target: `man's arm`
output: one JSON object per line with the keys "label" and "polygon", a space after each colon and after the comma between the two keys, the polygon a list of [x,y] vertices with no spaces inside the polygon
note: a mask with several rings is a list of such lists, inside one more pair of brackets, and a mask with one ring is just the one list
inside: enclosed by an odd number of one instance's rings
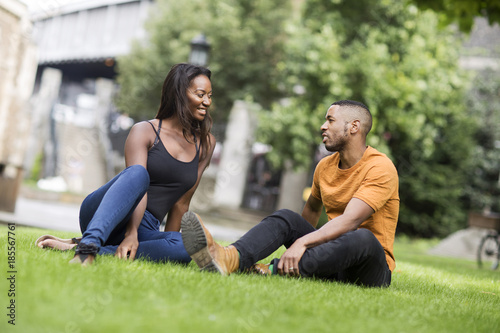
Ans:
{"label": "man's arm", "polygon": [[321,210],[323,206],[322,201],[318,199],[311,195],[309,195],[309,197],[303,209],[302,213],[302,217],[306,220],[314,227],[316,227],[318,223],[320,215],[321,215]]}
{"label": "man's arm", "polygon": [[324,225],[323,227],[312,233],[308,234],[297,240],[301,242],[306,248],[314,247],[337,238],[347,232],[355,230],[367,219],[375,212],[370,206],[360,199],[352,198],[348,204],[343,214],[333,219]]}
{"label": "man's arm", "polygon": [[317,246],[324,243],[337,238],[347,232],[355,230],[367,219],[374,213],[374,210],[362,200],[353,197],[348,204],[343,214],[333,219],[319,229],[296,240],[287,250],[280,259],[278,266],[278,270],[279,274],[285,274],[300,275],[298,264],[306,249]]}

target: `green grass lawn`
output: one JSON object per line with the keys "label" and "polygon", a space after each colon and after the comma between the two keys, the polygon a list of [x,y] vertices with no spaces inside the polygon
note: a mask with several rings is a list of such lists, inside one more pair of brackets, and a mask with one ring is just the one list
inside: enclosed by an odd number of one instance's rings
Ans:
{"label": "green grass lawn", "polygon": [[[96,264],[90,267],[81,267],[68,264],[74,253],[37,249],[33,241],[47,230],[16,227],[15,288],[16,326],[8,324],[9,288],[7,259],[7,226],[0,226],[1,266],[4,273],[0,283],[2,318],[0,332],[267,332],[500,332],[500,271],[478,269],[474,261],[434,257],[425,254],[432,242],[398,239],[395,248],[397,266],[391,287],[387,289],[372,289],[318,280],[236,274],[224,277],[209,273],[200,273],[194,263],[185,266],[176,264],[155,264],[142,261],[126,262],[110,257],[99,257]],[[76,234],[64,232],[50,232],[61,237],[72,237]]]}

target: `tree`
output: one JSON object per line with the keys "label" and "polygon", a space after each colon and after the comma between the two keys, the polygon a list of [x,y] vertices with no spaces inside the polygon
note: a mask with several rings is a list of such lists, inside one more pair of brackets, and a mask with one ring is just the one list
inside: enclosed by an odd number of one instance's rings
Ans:
{"label": "tree", "polygon": [[500,75],[493,71],[485,71],[478,74],[473,83],[471,92],[467,96],[467,106],[472,119],[476,120],[476,129],[474,133],[477,144],[473,152],[473,158],[469,167],[467,177],[466,196],[467,208],[477,212],[488,211],[500,212],[500,108]]}
{"label": "tree", "polygon": [[441,24],[448,25],[454,22],[458,23],[460,30],[464,32],[470,32],[475,17],[484,17],[488,19],[489,24],[500,23],[500,2],[497,0],[412,0],[421,10],[431,9],[440,15]]}
{"label": "tree", "polygon": [[[264,116],[261,138],[273,145],[271,160],[278,164],[285,160],[293,160],[298,167],[307,166],[315,147],[319,144],[319,125],[330,103],[340,99],[352,99],[364,102],[369,106],[374,117],[374,125],[367,143],[391,156],[399,171],[401,203],[399,230],[406,233],[425,236],[442,236],[463,226],[466,220],[461,198],[465,184],[465,169],[473,146],[471,125],[465,113],[464,99],[467,77],[458,67],[458,44],[451,29],[437,29],[438,21],[436,15],[428,11],[423,12],[403,1],[390,0],[378,2],[363,0],[354,2],[342,1],[310,0],[305,3],[304,16],[290,28],[291,36],[287,45],[287,61],[279,65],[290,96],[286,104],[275,104],[270,113]],[[306,92],[302,95],[293,94],[293,87],[303,86]]]}
{"label": "tree", "polygon": [[262,113],[257,135],[260,141],[270,144],[274,148],[267,157],[275,168],[283,168],[286,161],[292,161],[295,169],[310,169],[314,153],[320,141],[319,129],[327,110],[327,106],[337,99],[350,94],[349,87],[341,83],[345,73],[340,46],[342,42],[342,35],[337,35],[332,27],[326,25],[318,31],[313,32],[309,27],[309,23],[315,24],[315,19],[307,22],[291,22],[287,28],[290,37],[286,46],[286,59],[280,62],[277,67],[281,75],[282,88],[285,95],[291,96],[274,103],[271,109]]}
{"label": "tree", "polygon": [[119,74],[117,79],[121,89],[117,102],[118,107],[138,119],[151,118],[155,113],[159,104],[162,83],[171,66],[178,62],[187,62],[191,39],[200,33],[204,33],[211,44],[211,51],[209,65],[213,75],[214,104],[212,108],[212,115],[216,121],[224,121],[235,99],[250,99],[266,107],[280,94],[277,86],[275,66],[282,59],[284,36],[282,26],[290,14],[290,4],[288,0],[268,1],[236,0],[187,0],[183,1],[169,0],[160,0],[147,25],[148,39],[144,41],[136,41],[130,54],[119,59],[118,65]]}

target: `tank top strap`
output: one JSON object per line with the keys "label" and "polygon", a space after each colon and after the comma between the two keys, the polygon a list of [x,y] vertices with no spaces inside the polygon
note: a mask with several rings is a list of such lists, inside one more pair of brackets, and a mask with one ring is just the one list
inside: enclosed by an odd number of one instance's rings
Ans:
{"label": "tank top strap", "polygon": [[152,127],[153,129],[156,133],[156,137],[154,142],[153,145],[154,147],[160,140],[160,133],[162,121],[162,119],[160,119],[159,122],[158,130],[155,129],[154,125],[150,122],[148,120],[148,122]]}
{"label": "tank top strap", "polygon": [[194,131],[192,132],[194,139],[194,141],[196,149],[196,152],[198,155],[199,151],[200,146],[198,145],[196,136]]}

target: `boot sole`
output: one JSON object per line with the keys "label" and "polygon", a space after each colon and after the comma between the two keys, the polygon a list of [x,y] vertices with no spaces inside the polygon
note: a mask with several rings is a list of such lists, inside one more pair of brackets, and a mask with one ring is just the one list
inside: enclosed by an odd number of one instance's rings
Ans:
{"label": "boot sole", "polygon": [[214,272],[226,275],[217,263],[213,259],[209,251],[207,244],[207,238],[202,225],[196,214],[188,210],[183,216],[181,220],[181,226],[182,232],[181,234],[185,249],[195,263],[197,264],[201,271]]}

